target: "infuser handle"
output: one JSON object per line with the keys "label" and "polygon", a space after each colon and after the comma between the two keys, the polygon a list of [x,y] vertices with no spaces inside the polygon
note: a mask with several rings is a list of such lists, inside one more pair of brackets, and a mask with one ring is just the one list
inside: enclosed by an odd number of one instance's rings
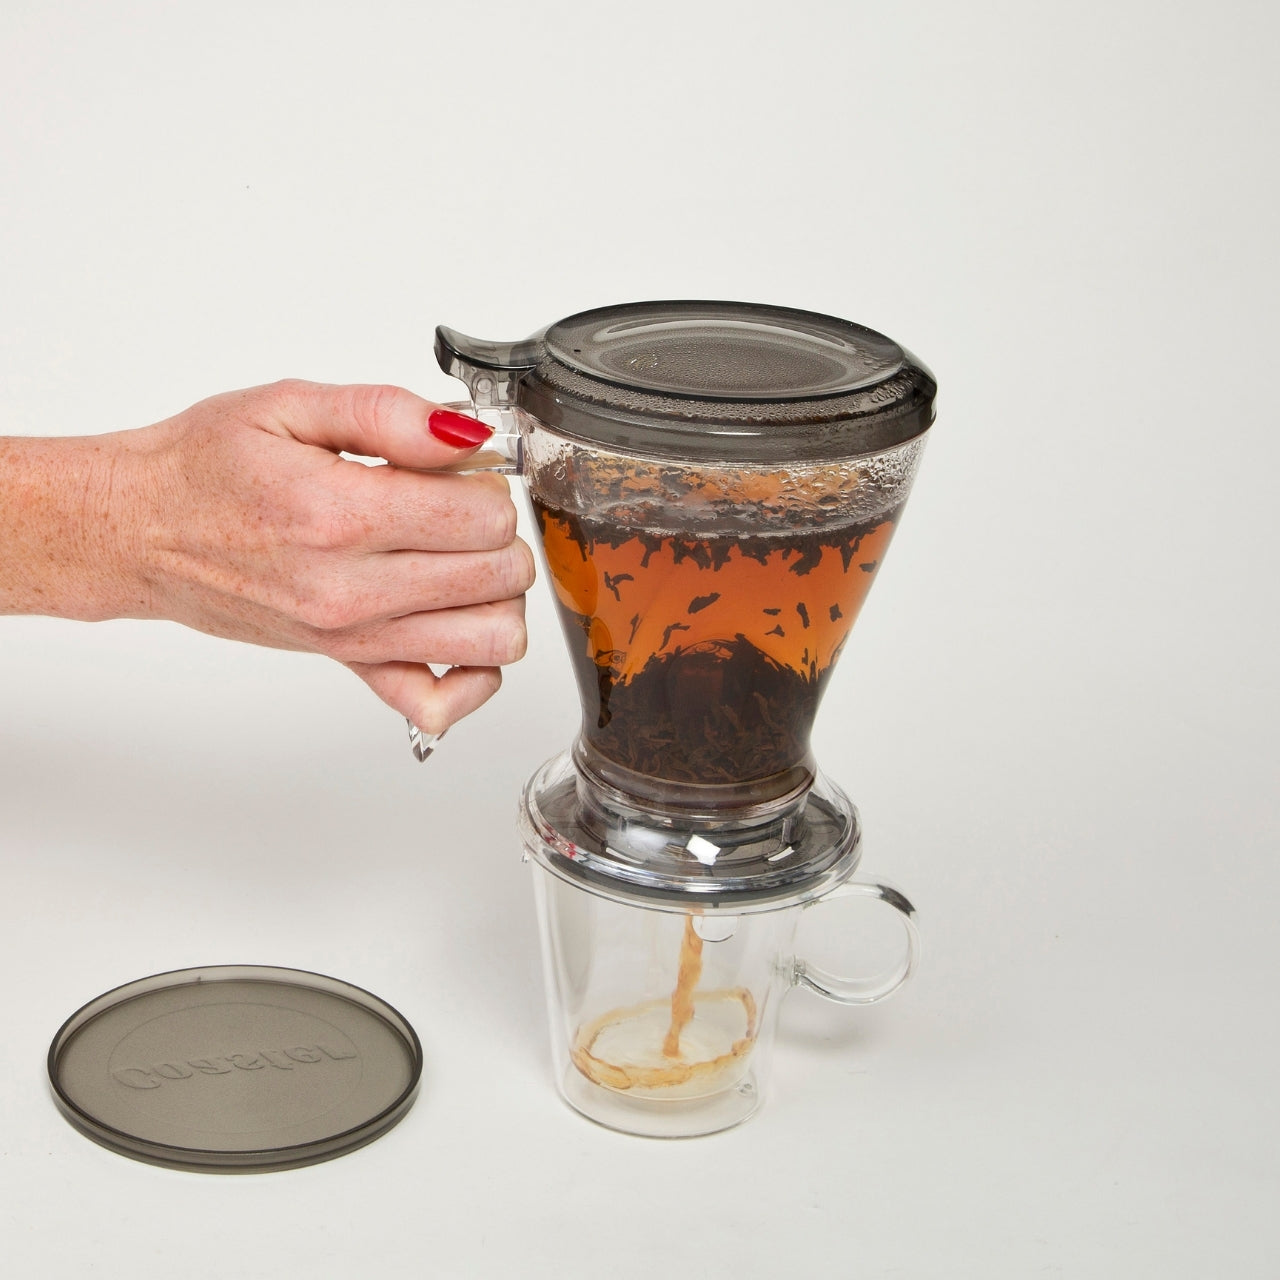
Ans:
{"label": "infuser handle", "polygon": [[494,430],[494,435],[481,451],[449,469],[464,473],[486,470],[509,475],[522,475],[523,451],[520,415],[515,406],[516,387],[522,377],[536,366],[544,348],[545,328],[521,341],[505,343],[474,338],[444,326],[436,328],[434,352],[442,371],[466,384],[471,399],[470,405],[456,407],[482,420]]}
{"label": "infuser handle", "polygon": [[[483,471],[518,476],[523,473],[523,446],[521,436],[512,411],[496,408],[477,409],[470,400],[444,404],[439,407],[477,417],[493,429],[493,434],[482,449],[471,455],[436,470],[457,474],[471,474]],[[446,731],[439,734],[429,734],[406,718],[411,749],[415,759],[422,764],[429,758]]]}
{"label": "infuser handle", "polygon": [[914,970],[919,960],[920,940],[915,920],[915,907],[903,893],[890,885],[874,882],[851,881],[842,884],[808,905],[806,909],[826,904],[841,898],[869,898],[884,902],[898,912],[906,937],[906,947],[902,959],[887,975],[868,978],[846,978],[828,972],[799,957],[793,961],[792,984],[805,987],[821,996],[845,1005],[867,1005],[883,999],[899,989]]}
{"label": "infuser handle", "polygon": [[[501,343],[472,338],[442,325],[436,329],[434,351],[443,372],[464,382],[472,399],[440,406],[475,417],[491,428],[493,433],[482,449],[438,470],[458,474],[471,474],[484,471],[517,476],[524,474],[524,447],[519,412],[514,405],[514,386],[521,376],[536,365],[541,351],[545,329],[518,343]],[[428,734],[406,719],[413,757],[425,763],[444,734]]]}
{"label": "infuser handle", "polygon": [[441,368],[446,374],[464,381],[473,392],[472,379],[480,371],[520,375],[536,366],[543,350],[546,327],[523,340],[506,343],[474,338],[446,326],[438,326],[435,332],[434,353]]}
{"label": "infuser handle", "polygon": [[434,470],[448,473],[465,475],[480,472],[490,472],[518,477],[524,474],[524,453],[523,438],[517,418],[518,411],[504,407],[478,407],[469,401],[446,403],[440,407],[477,418],[492,429],[493,433],[478,452]]}

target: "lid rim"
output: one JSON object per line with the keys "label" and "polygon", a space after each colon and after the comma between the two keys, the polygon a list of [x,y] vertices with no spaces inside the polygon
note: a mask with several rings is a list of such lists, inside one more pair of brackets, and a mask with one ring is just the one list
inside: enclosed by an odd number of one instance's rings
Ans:
{"label": "lid rim", "polygon": [[[273,1148],[247,1148],[224,1151],[194,1147],[179,1147],[149,1139],[139,1139],[102,1121],[97,1121],[72,1104],[64,1105],[62,1092],[55,1091],[55,1099],[64,1118],[82,1135],[117,1154],[160,1166],[185,1170],[237,1173],[266,1172],[302,1167],[352,1152],[384,1135],[406,1115],[416,1099],[420,1084],[419,1080],[403,1101],[387,1109],[385,1122],[357,1126],[322,1140]],[[268,1158],[275,1155],[284,1157],[278,1160]]]}
{"label": "lid rim", "polygon": [[681,461],[738,463],[844,460],[903,445],[930,430],[936,416],[936,379],[923,363],[899,342],[856,322],[797,308],[711,300],[667,300],[607,306],[579,312],[546,328],[536,360],[512,381],[514,404],[547,426],[589,445]]}
{"label": "lid rim", "polygon": [[[562,393],[535,388],[523,380],[516,395],[519,408],[552,430],[585,445],[669,461],[677,460],[689,452],[701,461],[713,460],[740,465],[763,465],[786,461],[833,462],[868,457],[903,446],[925,435],[937,421],[934,400],[905,405],[892,412],[851,413],[806,426],[811,429],[803,433],[779,424],[708,420],[628,413],[610,406],[591,404],[589,412]],[[759,444],[757,449],[744,449],[743,456],[727,459],[716,445],[734,441]],[[613,428],[608,438],[584,429],[583,423]],[[842,444],[822,438],[821,431],[852,437]]]}

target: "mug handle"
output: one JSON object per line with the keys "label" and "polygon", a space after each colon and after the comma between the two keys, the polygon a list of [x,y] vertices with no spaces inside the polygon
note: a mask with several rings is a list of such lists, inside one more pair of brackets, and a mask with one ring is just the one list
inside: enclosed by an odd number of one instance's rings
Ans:
{"label": "mug handle", "polygon": [[886,976],[870,978],[847,978],[832,974],[799,957],[793,961],[793,985],[802,986],[826,998],[845,1005],[866,1005],[882,1000],[903,985],[918,963],[920,952],[920,937],[915,921],[915,907],[902,892],[884,883],[852,881],[842,884],[806,906],[806,910],[842,898],[869,898],[881,900],[898,912],[906,935],[906,948],[900,963]]}

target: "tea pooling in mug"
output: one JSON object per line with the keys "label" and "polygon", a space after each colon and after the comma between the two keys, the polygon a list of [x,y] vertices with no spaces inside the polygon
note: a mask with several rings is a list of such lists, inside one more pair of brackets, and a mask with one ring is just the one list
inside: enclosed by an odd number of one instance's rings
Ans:
{"label": "tea pooling in mug", "polygon": [[692,914],[685,918],[675,988],[671,997],[611,1011],[578,1029],[570,1060],[585,1077],[602,1086],[634,1096],[672,1098],[695,1097],[729,1088],[744,1071],[757,1032],[757,1007],[753,996],[745,987],[697,992],[701,971],[702,942]]}

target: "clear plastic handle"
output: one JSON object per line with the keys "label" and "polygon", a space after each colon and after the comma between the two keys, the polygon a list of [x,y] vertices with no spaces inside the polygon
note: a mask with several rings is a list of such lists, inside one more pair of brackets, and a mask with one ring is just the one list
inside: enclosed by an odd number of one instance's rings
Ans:
{"label": "clear plastic handle", "polygon": [[901,960],[887,975],[864,978],[847,978],[832,974],[797,956],[793,963],[792,984],[805,987],[821,996],[845,1005],[867,1005],[883,999],[900,988],[914,970],[919,960],[920,940],[915,921],[915,908],[901,891],[883,883],[852,881],[844,883],[808,905],[807,909],[823,906],[841,898],[870,898],[884,902],[898,912],[906,937],[906,946]]}
{"label": "clear plastic handle", "polygon": [[[438,470],[456,474],[472,474],[483,471],[516,476],[523,475],[523,445],[520,427],[515,411],[507,406],[473,404],[470,400],[444,404],[439,407],[477,418],[493,430],[493,434],[480,450]],[[444,734],[429,734],[410,721],[406,720],[412,753],[417,762],[425,763]]]}
{"label": "clear plastic handle", "polygon": [[424,763],[432,754],[436,745],[443,737],[447,729],[438,734],[427,733],[406,718],[406,722],[412,752],[415,759],[420,763]]}
{"label": "clear plastic handle", "polygon": [[[491,428],[494,433],[479,451],[439,470],[460,474],[470,474],[484,471],[519,476],[523,474],[524,454],[521,416],[514,404],[514,385],[523,374],[537,363],[542,346],[543,330],[517,343],[497,343],[472,338],[442,326],[436,330],[435,353],[442,371],[466,383],[471,399],[440,406],[477,418]],[[410,742],[415,759],[425,763],[444,734],[428,734],[407,719]]]}
{"label": "clear plastic handle", "polygon": [[543,352],[545,328],[518,342],[498,342],[471,337],[451,328],[440,326],[436,329],[434,350],[439,367],[447,374],[462,381],[470,393],[470,403],[446,406],[479,418],[494,430],[494,435],[481,451],[449,469],[464,473],[485,470],[514,475],[522,474],[523,455],[521,414],[516,410],[516,388],[523,376],[536,366]]}
{"label": "clear plastic handle", "polygon": [[517,411],[508,406],[490,406],[476,405],[469,401],[446,403],[440,407],[478,419],[491,428],[493,434],[477,452],[437,470],[457,474],[470,474],[483,471],[515,476],[523,475],[524,452],[522,431]]}

